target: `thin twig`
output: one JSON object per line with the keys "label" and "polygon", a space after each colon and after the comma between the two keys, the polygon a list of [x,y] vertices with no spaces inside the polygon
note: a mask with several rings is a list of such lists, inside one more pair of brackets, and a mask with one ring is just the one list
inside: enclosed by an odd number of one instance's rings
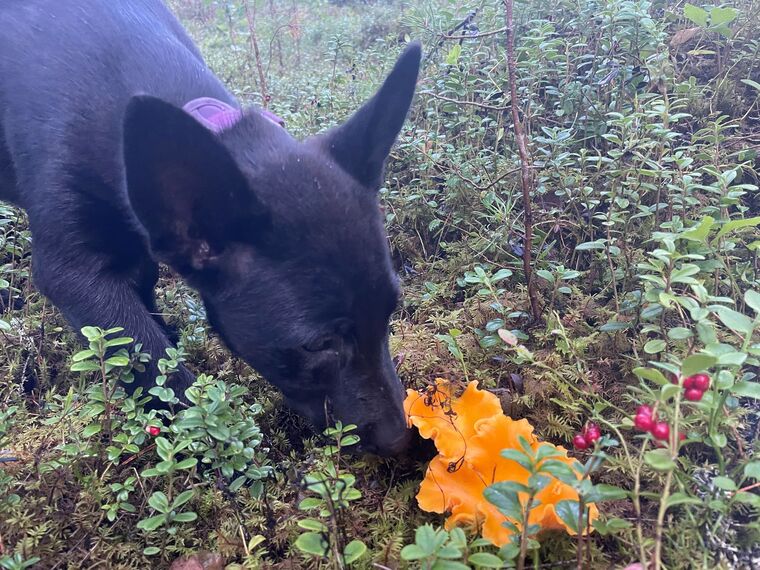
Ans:
{"label": "thin twig", "polygon": [[248,24],[251,44],[254,54],[256,66],[259,78],[259,86],[262,97],[262,106],[266,108],[270,99],[267,87],[266,79],[261,59],[255,27],[255,3],[252,11],[247,0],[244,4],[246,19]]}
{"label": "thin twig", "polygon": [[499,29],[487,32],[478,32],[477,34],[467,35],[451,35],[447,34],[441,36],[447,40],[459,40],[476,39],[496,35],[507,31],[507,27],[504,27]]}
{"label": "thin twig", "polygon": [[532,274],[531,252],[532,248],[532,214],[531,193],[534,188],[534,179],[532,170],[527,138],[524,128],[519,116],[516,83],[516,67],[514,49],[513,0],[504,0],[507,35],[507,63],[510,88],[511,106],[515,137],[520,161],[522,191],[524,214],[523,264],[532,316],[537,321],[540,317],[540,311],[535,281]]}
{"label": "thin twig", "polygon": [[445,101],[461,105],[469,105],[490,110],[498,111],[502,112],[510,109],[510,106],[495,106],[473,101],[469,101],[459,100],[440,95],[430,92],[421,92],[420,94],[424,95],[428,95],[436,99]]}

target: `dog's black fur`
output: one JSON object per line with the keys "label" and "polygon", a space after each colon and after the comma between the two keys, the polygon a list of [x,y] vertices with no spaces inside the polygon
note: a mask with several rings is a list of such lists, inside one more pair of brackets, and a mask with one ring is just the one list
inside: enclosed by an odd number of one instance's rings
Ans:
{"label": "dog's black fur", "polygon": [[[71,325],[121,326],[157,360],[170,345],[163,321],[156,316],[153,296],[158,261],[167,263],[202,294],[211,323],[232,349],[283,391],[289,405],[319,426],[324,425],[326,400],[335,418],[358,425],[366,450],[391,455],[403,450],[409,438],[402,407],[403,392],[388,350],[388,322],[400,292],[392,268],[377,197],[384,161],[403,123],[413,95],[420,59],[419,45],[408,47],[377,94],[342,126],[301,143],[254,110],[217,136],[180,109],[188,100],[210,96],[235,106],[233,97],[205,65],[196,47],[160,0],[3,0],[0,4],[0,197],[27,210],[33,236],[33,272],[36,285],[64,314]],[[179,391],[192,382],[193,375],[183,368],[174,380]],[[149,387],[157,371],[153,365],[138,382]]]}

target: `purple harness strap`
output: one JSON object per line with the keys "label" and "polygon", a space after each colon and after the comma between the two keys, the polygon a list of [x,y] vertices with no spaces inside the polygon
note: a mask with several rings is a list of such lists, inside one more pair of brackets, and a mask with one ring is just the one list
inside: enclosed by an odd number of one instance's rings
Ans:
{"label": "purple harness strap", "polygon": [[[192,100],[183,106],[183,110],[191,115],[208,129],[215,133],[218,133],[225,129],[229,128],[236,124],[243,116],[243,111],[216,99],[207,97],[203,97]],[[260,114],[272,122],[284,128],[284,120],[273,113],[265,109],[257,109]]]}

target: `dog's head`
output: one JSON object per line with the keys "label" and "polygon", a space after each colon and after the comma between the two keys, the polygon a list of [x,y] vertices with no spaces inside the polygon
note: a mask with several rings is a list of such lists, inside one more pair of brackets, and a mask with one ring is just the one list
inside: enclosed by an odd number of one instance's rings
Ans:
{"label": "dog's head", "polygon": [[358,425],[365,450],[380,454],[393,455],[405,449],[409,436],[402,407],[404,393],[392,363],[388,345],[388,321],[398,302],[399,285],[392,268],[377,195],[385,161],[409,110],[421,61],[419,44],[408,46],[378,92],[344,124],[324,134],[299,142],[256,111],[246,114],[238,123],[216,135],[179,108],[152,97],[135,96],[127,108],[124,129],[124,153],[129,203],[145,231],[154,255],[178,271],[203,295],[210,321],[229,346],[282,391],[289,405],[321,428],[329,418]]}

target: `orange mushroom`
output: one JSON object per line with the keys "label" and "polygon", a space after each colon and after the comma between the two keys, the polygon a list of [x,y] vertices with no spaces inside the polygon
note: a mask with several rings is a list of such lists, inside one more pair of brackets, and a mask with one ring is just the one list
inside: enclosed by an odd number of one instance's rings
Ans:
{"label": "orange mushroom", "polygon": [[[420,392],[408,390],[405,407],[409,423],[417,427],[422,437],[434,440],[439,453],[431,462],[417,496],[418,505],[427,512],[449,513],[445,525],[447,529],[457,525],[479,527],[484,538],[499,546],[508,543],[512,532],[502,524],[508,519],[492,504],[482,496],[485,488],[495,482],[510,481],[527,484],[529,472],[517,463],[501,456],[500,452],[506,448],[521,449],[519,442],[520,435],[536,450],[540,444],[527,420],[514,420],[504,415],[497,397],[486,391],[479,390],[476,382],[471,382],[459,398],[452,398],[449,382],[438,378],[435,384]],[[573,531],[556,515],[555,506],[561,500],[578,500],[578,493],[569,485],[553,478],[536,496],[537,506],[530,511],[529,524],[539,524],[542,529],[565,529],[568,533]],[[563,447],[556,447],[560,454],[551,458],[569,464],[573,462]],[[590,520],[598,515],[595,505],[590,506]],[[522,521],[511,521],[519,527]]]}

